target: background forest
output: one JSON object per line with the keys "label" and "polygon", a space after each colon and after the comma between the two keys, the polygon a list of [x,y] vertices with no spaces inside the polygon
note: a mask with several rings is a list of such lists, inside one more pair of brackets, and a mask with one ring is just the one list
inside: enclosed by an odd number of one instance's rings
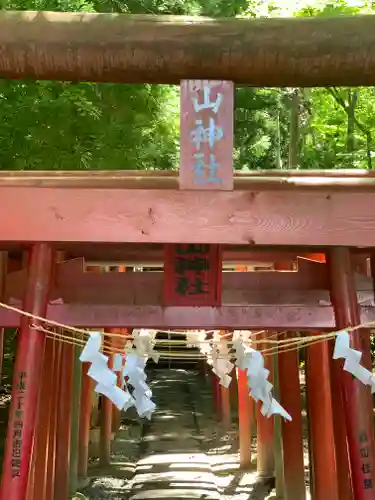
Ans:
{"label": "background forest", "polygon": [[[178,169],[179,139],[179,88],[164,85],[74,84],[63,82],[32,82],[0,80],[0,169],[15,170],[34,169],[41,170],[64,169]],[[375,88],[366,88],[262,89],[244,87],[236,89],[235,133],[235,164],[237,170],[282,168],[372,168],[374,162]],[[280,0],[274,2],[251,0],[0,0],[2,9],[106,12],[125,13],[202,15],[216,17],[303,16],[332,16],[375,12],[375,5],[366,1],[316,1]]]}

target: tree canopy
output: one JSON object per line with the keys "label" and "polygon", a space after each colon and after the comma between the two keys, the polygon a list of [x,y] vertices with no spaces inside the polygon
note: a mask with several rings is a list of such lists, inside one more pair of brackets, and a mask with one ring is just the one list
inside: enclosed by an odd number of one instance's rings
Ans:
{"label": "tree canopy", "polygon": [[[149,169],[177,169],[179,160],[179,88],[165,85],[134,85],[0,80],[0,168],[4,170]],[[375,92],[373,87],[363,88],[263,89],[243,87],[236,89],[235,130],[235,165],[238,170],[281,168],[372,168],[375,147],[373,143]],[[0,0],[3,9],[18,10],[79,11],[156,14],[180,14],[219,17],[319,16],[373,14],[372,2],[335,0],[329,3],[317,0],[295,2],[250,0],[234,0],[227,2],[220,0],[8,0]]]}

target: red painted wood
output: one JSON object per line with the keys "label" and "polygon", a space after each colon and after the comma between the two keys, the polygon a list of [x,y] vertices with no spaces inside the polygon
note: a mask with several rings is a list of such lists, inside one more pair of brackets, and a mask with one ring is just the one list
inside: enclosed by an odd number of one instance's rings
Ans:
{"label": "red painted wood", "polygon": [[57,426],[56,457],[55,482],[55,487],[54,500],[66,500],[69,495],[70,447],[71,425],[72,392],[73,388],[74,345],[63,343],[62,348],[60,374],[58,381],[58,386],[59,396],[58,403]]}
{"label": "red painted wood", "polygon": [[[41,384],[42,368],[45,339],[44,335],[30,328],[31,321],[25,317],[21,323],[21,327],[18,342],[12,391],[12,401],[9,414],[9,419],[5,449],[0,500],[25,500],[30,471],[32,449],[37,413],[38,392]],[[48,294],[53,268],[53,254],[51,248],[45,244],[37,244],[32,247],[29,266],[29,277],[27,291],[24,303],[24,309],[38,315],[45,315],[48,298]],[[35,325],[38,321],[32,321]]]}
{"label": "red painted wood", "polygon": [[364,254],[353,254],[355,253],[351,254],[351,259],[353,272],[361,274],[365,276],[371,276],[371,265],[370,258],[368,255]]}
{"label": "red painted wood", "polygon": [[222,268],[221,249],[219,245],[184,245],[166,245],[165,250],[164,273],[163,272],[164,284],[164,305],[169,306],[219,306],[221,302],[222,290]]}
{"label": "red painted wood", "polygon": [[[58,265],[54,286],[51,291],[51,300],[62,299],[66,302],[95,303],[113,303],[141,305],[159,305],[163,303],[163,272],[123,273],[100,273],[83,272],[83,259],[75,259]],[[300,266],[299,272],[277,273],[273,271],[251,272],[223,272],[222,277],[222,299],[224,303],[247,301],[251,303],[266,304],[270,301],[284,303],[295,300],[302,302],[305,294],[315,292],[314,300],[319,300],[323,290],[329,290],[328,278],[326,266],[310,264]],[[9,274],[6,285],[6,299],[21,299],[26,283],[26,273],[21,271]],[[372,284],[370,280],[366,285],[370,291]],[[362,290],[365,284],[361,283]],[[284,300],[283,295],[288,294]]]}
{"label": "red painted wood", "polygon": [[[100,328],[104,323],[109,327],[120,327],[125,324],[132,328],[192,328],[215,329],[223,328],[230,329],[286,329],[290,330],[329,329],[334,328],[333,310],[331,306],[242,306],[202,307],[198,308],[188,307],[133,306],[108,305],[69,304],[71,305],[52,305],[48,307],[48,318],[63,324],[84,328]],[[7,327],[17,327],[20,321],[18,313],[13,313],[0,308],[0,325]],[[375,320],[375,307],[363,307],[362,322]]]}
{"label": "red painted wood", "polygon": [[[282,439],[283,449],[284,491],[285,497],[289,500],[305,500],[306,494],[304,475],[304,457],[302,427],[302,412],[301,397],[299,375],[299,356],[297,350],[292,351],[278,352],[278,368],[280,399],[280,403],[288,412],[292,417],[292,422],[286,422],[282,418]],[[287,339],[288,335],[280,335],[280,339]]]}
{"label": "red painted wood", "polygon": [[232,408],[237,408],[238,406],[238,386],[236,372],[236,368],[234,367],[230,373],[230,375],[232,378],[229,388],[230,396],[230,400]]}
{"label": "red painted wood", "polygon": [[[47,472],[46,497],[48,499],[54,499],[56,470],[56,457],[57,435],[58,416],[59,406],[59,394],[58,386],[55,386],[52,396],[50,420],[50,427],[48,451]],[[58,384],[61,367],[62,357],[62,343],[57,341],[56,340],[53,367],[53,380],[55,384]]]}
{"label": "red painted wood", "polygon": [[[140,264],[145,264],[162,265],[164,257],[164,245],[160,244],[149,244],[123,243],[111,244],[99,243],[94,246],[86,243],[71,243],[62,245],[71,258],[84,257],[87,262],[105,265],[107,262],[114,266],[120,263],[124,263],[129,266]],[[242,265],[252,263],[272,263],[280,260],[284,260],[296,261],[298,257],[308,259],[312,256],[311,261],[321,260],[321,254],[311,254],[311,249],[304,247],[276,247],[273,249],[270,247],[255,247],[250,250],[248,245],[223,245],[223,259],[226,264],[237,265]],[[359,248],[354,251],[359,252]]]}
{"label": "red painted wood", "polygon": [[[15,187],[20,186],[43,187],[84,188],[118,188],[120,183],[121,188],[138,187],[143,180],[153,181],[155,184],[147,184],[147,189],[154,189],[156,181],[163,179],[178,179],[178,172],[174,170],[148,170],[142,171],[134,170],[60,171],[26,171],[2,170],[0,174],[0,187]],[[269,187],[277,183],[279,188],[289,190],[297,187],[311,187],[318,186],[318,190],[325,188],[339,187],[345,189],[363,187],[371,188],[374,184],[375,173],[366,169],[351,168],[334,170],[330,169],[286,170],[279,170],[275,169],[269,170],[235,171],[234,175],[242,184],[245,180],[260,181]]]}
{"label": "red painted wood", "polygon": [[[262,404],[258,401],[257,406],[257,471],[259,476],[264,477],[273,477],[275,468],[275,453],[274,430],[274,417],[267,418],[261,415],[260,410]],[[273,356],[265,356],[264,361],[265,359],[264,367],[270,371],[268,379],[272,384],[273,374]],[[261,334],[257,339],[265,338],[268,334]],[[260,349],[266,348],[267,344],[260,344]]]}
{"label": "red painted wood", "polygon": [[[112,329],[114,333],[122,334],[124,337],[114,337],[112,340],[113,346],[117,349],[124,349],[126,343],[125,338],[131,336],[131,330],[124,328]],[[116,433],[119,432],[121,425],[121,411],[117,407],[113,405],[112,412],[112,432]],[[122,378],[121,373],[118,371],[117,378],[117,385],[121,388]]]}
{"label": "red painted wood", "polygon": [[[7,187],[2,188],[2,202],[0,208],[0,242],[36,242],[42,240],[49,242],[87,242],[192,243],[235,244],[328,246],[333,245],[360,246],[375,246],[375,218],[368,209],[373,199],[373,192],[350,188],[337,191],[317,190],[306,185],[303,189],[238,191],[226,192],[106,189]],[[30,219],[31,211],[35,217]]]}
{"label": "red painted wood", "polygon": [[[303,259],[314,262],[322,263],[326,263],[326,257],[324,253],[307,253],[303,255],[299,255],[298,258]],[[278,258],[280,259],[280,255]]]}
{"label": "red painted wood", "polygon": [[330,353],[326,342],[312,344],[307,349],[307,359],[306,376],[309,425],[313,476],[313,500],[339,500],[334,441],[334,423],[332,415],[332,407],[329,364],[330,362]]}
{"label": "red painted wood", "polygon": [[[116,434],[120,430],[121,424],[121,412],[117,407],[113,405],[112,408],[112,432]],[[118,372],[117,375],[117,386],[121,386],[121,381],[122,377],[120,372]],[[119,329],[112,329],[118,331],[118,333],[121,333]]]}
{"label": "red painted wood", "polygon": [[179,181],[180,189],[199,190],[233,190],[233,130],[234,86],[232,82],[226,81],[190,80],[182,80],[180,87],[180,160]]}
{"label": "red painted wood", "polygon": [[[341,381],[343,393],[343,403],[348,447],[353,489],[353,497],[357,500],[369,500],[374,498],[375,480],[375,447],[371,397],[370,391],[362,384],[348,373],[342,370]],[[353,275],[351,266],[350,251],[345,248],[335,248],[330,251],[329,262],[331,272],[332,300],[335,310],[337,328],[360,324],[359,310],[355,291]],[[364,353],[362,364],[369,368],[370,349],[368,332],[359,331],[352,334],[351,347]]]}
{"label": "red painted wood", "polygon": [[90,364],[88,363],[83,363],[82,370],[82,383],[81,396],[79,438],[78,477],[83,478],[87,478],[87,473],[89,453],[90,422],[92,401],[93,381],[87,374]]}
{"label": "red painted wood", "polygon": [[[112,432],[116,435],[119,431],[121,427],[121,412],[117,407],[113,406],[112,411]],[[121,386],[121,375],[119,372],[117,375],[117,386]]]}
{"label": "red painted wood", "polygon": [[330,375],[332,394],[332,407],[334,426],[334,445],[335,449],[338,484],[339,500],[353,500],[353,494],[350,465],[347,442],[347,438],[343,400],[342,386],[342,374],[344,362],[340,360],[333,360],[334,343],[332,341],[329,345],[330,369]]}
{"label": "red painted wood", "polygon": [[[6,300],[5,297],[5,293],[7,277],[8,265],[8,256],[7,252],[0,252],[0,296],[2,301]],[[4,329],[0,327],[0,386],[2,386],[2,380],[4,349]]]}
{"label": "red painted wood", "polygon": [[[256,292],[255,290],[245,290],[238,288],[233,290],[227,289],[223,290],[222,297],[222,305],[228,306],[239,305],[252,305],[256,306],[265,305],[272,305],[276,307],[288,305],[315,306],[325,303],[331,304],[328,290],[312,290],[308,291],[298,290],[284,291],[281,289],[276,289]],[[145,290],[143,294],[137,294],[138,285],[135,289],[124,289],[122,294],[122,289],[110,289],[107,281],[108,287],[92,289],[72,289],[67,291],[62,298],[63,303],[68,304],[72,303],[83,304],[101,305],[105,304],[135,306],[163,306],[163,301],[159,290],[151,288]],[[17,301],[13,299],[5,302],[11,305],[17,305]],[[367,290],[359,290],[359,293],[363,293]],[[152,284],[145,279],[146,284]]]}
{"label": "red painted wood", "polygon": [[241,370],[237,370],[238,384],[238,408],[239,430],[240,466],[245,469],[250,467],[251,463],[251,450],[252,432],[253,400],[249,395],[248,381],[246,372]]}
{"label": "red painted wood", "polygon": [[47,485],[48,463],[51,426],[51,418],[53,395],[55,388],[54,384],[57,381],[53,378],[54,364],[55,341],[47,338],[45,348],[43,365],[42,382],[39,397],[38,420],[38,425],[36,429],[35,443],[36,453],[33,494],[32,498],[35,500],[50,500],[46,493]]}
{"label": "red painted wood", "polygon": [[[231,412],[231,400],[230,387],[227,388],[219,384],[220,396],[220,403],[221,409],[220,413],[222,422],[226,429],[230,429],[232,417]],[[222,330],[220,334],[225,337],[229,340],[231,340],[231,335],[230,337],[226,336],[227,331]]]}
{"label": "red painted wood", "polygon": [[229,387],[227,388],[226,388],[219,384],[220,394],[221,416],[221,420],[225,428],[230,428],[231,424],[231,404],[230,391]]}
{"label": "red painted wood", "polygon": [[[100,449],[99,454],[100,464],[103,466],[109,465],[110,463],[112,432],[112,420],[113,404],[110,399],[102,396],[101,404],[100,417]],[[113,367],[113,357],[109,356],[108,367],[111,368]],[[111,346],[112,342],[105,339],[105,344]],[[112,332],[112,329],[107,329],[104,331]],[[115,330],[113,333],[117,333]]]}

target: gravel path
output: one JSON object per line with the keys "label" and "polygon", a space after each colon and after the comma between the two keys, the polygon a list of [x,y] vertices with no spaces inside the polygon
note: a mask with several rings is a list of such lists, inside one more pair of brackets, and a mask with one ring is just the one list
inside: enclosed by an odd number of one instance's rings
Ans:
{"label": "gravel path", "polygon": [[150,373],[151,386],[157,409],[150,422],[127,417],[113,446],[112,465],[107,470],[99,469],[95,466],[91,470],[92,480],[89,486],[81,491],[87,500],[142,500],[181,499],[190,500],[197,499],[218,500],[263,500],[276,498],[271,492],[273,486],[269,483],[257,483],[255,471],[244,473],[238,471],[238,440],[236,424],[230,429],[224,429],[218,424],[212,404],[212,396],[209,379],[190,371],[180,370],[162,370],[158,369]]}

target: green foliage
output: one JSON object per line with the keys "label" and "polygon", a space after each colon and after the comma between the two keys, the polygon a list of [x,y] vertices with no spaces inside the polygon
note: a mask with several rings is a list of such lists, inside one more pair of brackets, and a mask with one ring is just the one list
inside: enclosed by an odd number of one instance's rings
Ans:
{"label": "green foliage", "polygon": [[[179,91],[177,87],[161,85],[128,85],[51,82],[22,82],[2,80],[0,84],[0,169],[66,169],[178,169],[179,137]],[[236,90],[235,131],[235,167],[244,170],[289,167],[290,161],[291,141],[298,141],[293,146],[298,152],[298,168],[371,168],[375,148],[372,135],[375,123],[375,97],[373,88],[349,89],[300,89],[297,111],[292,104],[293,89],[259,89],[243,87]],[[234,0],[230,3],[219,0],[9,0],[4,6],[8,9],[70,11],[116,12],[146,14],[159,14],[256,17],[265,16],[315,16],[350,15],[373,12],[371,1],[293,2],[250,0]],[[292,115],[298,113],[298,134],[292,137],[291,127]]]}

